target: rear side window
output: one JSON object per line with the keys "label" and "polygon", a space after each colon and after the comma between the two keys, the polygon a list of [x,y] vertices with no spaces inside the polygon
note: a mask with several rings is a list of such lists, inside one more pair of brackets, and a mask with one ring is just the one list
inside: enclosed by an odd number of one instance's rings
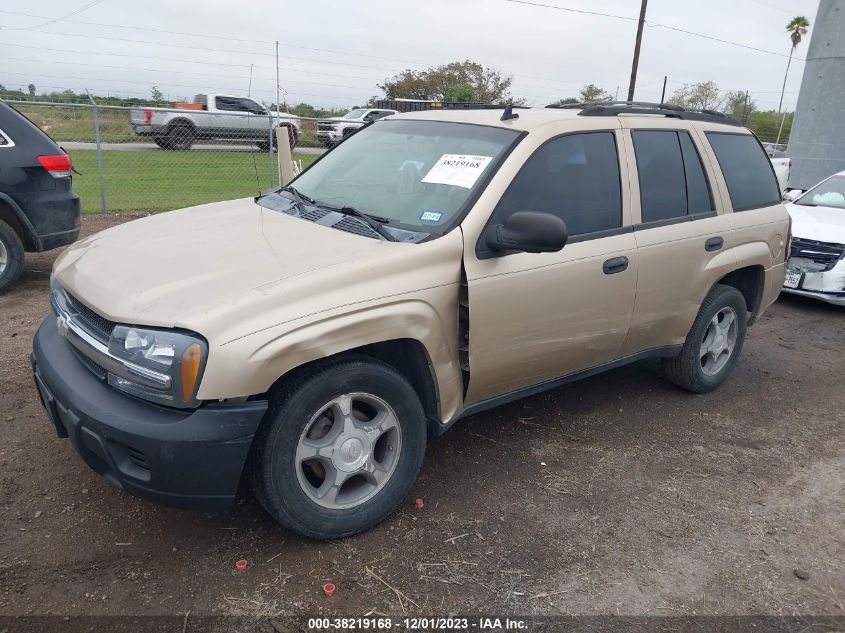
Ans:
{"label": "rear side window", "polygon": [[779,204],[782,199],[772,167],[766,154],[755,137],[748,134],[740,134],[707,132],[706,135],[715,153],[726,182],[734,211],[741,211]]}
{"label": "rear side window", "polygon": [[0,130],[0,147],[9,147],[15,145],[11,140],[5,133],[1,128]]}
{"label": "rear side window", "polygon": [[686,217],[690,215],[712,211],[713,205],[709,187],[700,158],[688,133],[683,131],[664,130],[632,131],[638,170],[641,200],[642,222],[647,223]]}
{"label": "rear side window", "polygon": [[542,211],[558,215],[566,224],[569,237],[621,227],[621,189],[618,157],[614,134],[610,132],[594,132],[562,136],[546,142],[526,162],[500,201],[493,215],[496,222],[504,222],[512,213],[522,210]]}

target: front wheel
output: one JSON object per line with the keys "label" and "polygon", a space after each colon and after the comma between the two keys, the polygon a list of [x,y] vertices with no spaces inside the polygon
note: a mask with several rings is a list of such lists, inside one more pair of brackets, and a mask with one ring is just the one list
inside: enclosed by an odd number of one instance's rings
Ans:
{"label": "front wheel", "polygon": [[291,530],[313,539],[338,539],[361,532],[382,521],[395,511],[411,490],[423,460],[426,442],[425,416],[417,393],[404,377],[389,365],[364,357],[334,362],[301,375],[274,397],[260,433],[255,439],[251,468],[252,487],[263,506],[275,519]]}
{"label": "front wheel", "polygon": [[663,361],[664,373],[671,382],[694,393],[704,393],[714,390],[725,380],[735,367],[745,339],[747,326],[747,308],[745,298],[736,288],[717,284],[704,301],[679,355]]}

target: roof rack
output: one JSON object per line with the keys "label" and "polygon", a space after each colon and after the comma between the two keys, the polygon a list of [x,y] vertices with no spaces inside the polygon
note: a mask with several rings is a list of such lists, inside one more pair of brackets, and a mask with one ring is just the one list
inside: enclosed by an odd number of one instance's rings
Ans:
{"label": "roof rack", "polygon": [[637,114],[658,115],[685,120],[696,120],[738,126],[743,125],[723,113],[708,109],[692,110],[671,104],[629,101],[610,101],[606,102],[578,103],[559,105],[550,105],[545,107],[551,108],[580,109],[579,116],[616,116],[620,114]]}

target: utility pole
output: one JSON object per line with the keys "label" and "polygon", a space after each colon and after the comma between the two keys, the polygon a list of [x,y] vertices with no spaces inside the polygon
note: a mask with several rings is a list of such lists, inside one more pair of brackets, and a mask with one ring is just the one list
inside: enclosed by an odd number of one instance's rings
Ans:
{"label": "utility pole", "polygon": [[663,104],[665,100],[666,89],[667,85],[668,76],[664,76],[663,86],[662,88],[661,99],[660,103]]}
{"label": "utility pole", "polygon": [[631,74],[627,99],[629,101],[633,101],[634,97],[636,82],[639,59],[641,47],[642,36],[645,19],[647,4],[647,0],[642,0],[638,23],[638,25]]}
{"label": "utility pole", "polygon": [[279,44],[278,39],[275,43],[275,50],[276,72],[276,108],[277,114],[280,114],[280,90],[279,67]]}
{"label": "utility pole", "polygon": [[748,107],[749,92],[750,91],[746,90],[744,99],[743,110],[743,125],[747,125],[748,117],[749,116]]}

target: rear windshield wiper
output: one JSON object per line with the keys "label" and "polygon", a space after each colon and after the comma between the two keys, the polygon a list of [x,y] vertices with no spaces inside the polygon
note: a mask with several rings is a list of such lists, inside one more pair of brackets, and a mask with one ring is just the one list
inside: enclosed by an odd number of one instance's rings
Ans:
{"label": "rear windshield wiper", "polygon": [[327,208],[342,214],[360,218],[382,237],[388,241],[397,241],[397,238],[384,229],[384,225],[388,223],[388,219],[370,215],[351,206],[334,207],[329,205],[318,203],[322,207]]}

